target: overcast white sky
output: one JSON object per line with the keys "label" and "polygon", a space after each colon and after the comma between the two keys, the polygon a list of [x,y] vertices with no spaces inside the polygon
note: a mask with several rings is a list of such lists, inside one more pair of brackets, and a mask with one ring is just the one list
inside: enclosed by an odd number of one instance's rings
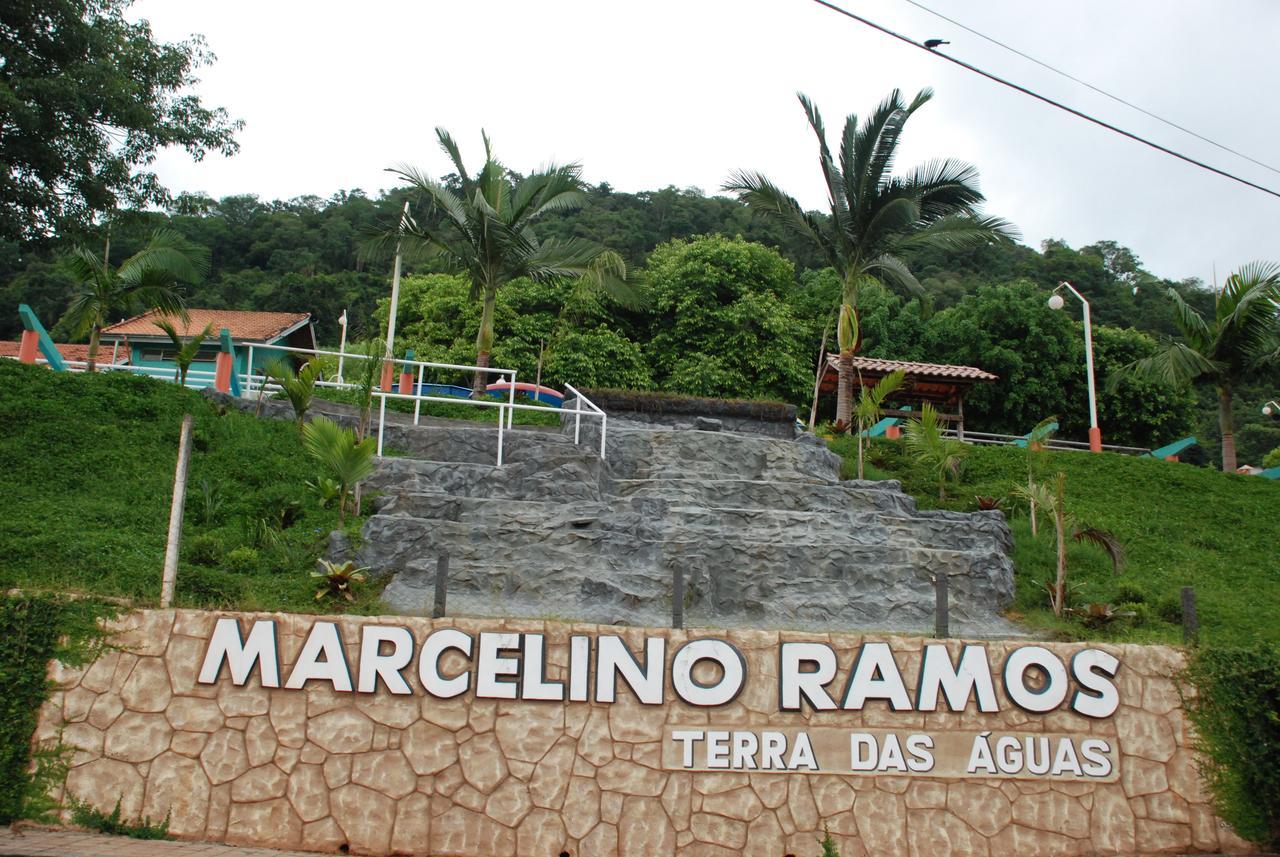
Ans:
{"label": "overcast white sky", "polygon": [[[832,129],[847,112],[866,113],[894,86],[910,92],[932,85],[937,95],[909,124],[899,169],[934,156],[955,156],[977,164],[990,210],[1015,222],[1030,245],[1055,236],[1077,246],[1109,238],[1131,247],[1156,275],[1209,277],[1255,257],[1280,261],[1280,200],[1209,174],[1040,104],[804,0],[580,0],[339,3],[229,0],[200,4],[141,0],[132,9],[168,41],[203,32],[219,61],[202,72],[201,96],[246,121],[238,156],[193,163],[182,152],[162,153],[156,168],[169,188],[213,194],[254,193],[267,200],[360,187],[371,193],[392,184],[383,168],[406,160],[436,175],[449,171],[431,132],[436,124],[450,128],[473,164],[480,158],[479,128],[487,128],[500,158],[522,171],[551,159],[582,161],[588,179],[626,191],[693,186],[714,192],[733,168],[759,168],[810,207],[822,207],[814,143],[793,93],[801,89],[817,101]],[[1280,166],[1280,103],[1273,88],[1280,77],[1280,4],[1269,0],[1127,0],[1121,4],[1104,0],[923,0],[948,16],[1267,163]],[[1188,137],[1024,61],[899,0],[845,0],[844,6],[915,38],[947,38],[952,54],[1258,182],[1280,189],[1280,176]]]}

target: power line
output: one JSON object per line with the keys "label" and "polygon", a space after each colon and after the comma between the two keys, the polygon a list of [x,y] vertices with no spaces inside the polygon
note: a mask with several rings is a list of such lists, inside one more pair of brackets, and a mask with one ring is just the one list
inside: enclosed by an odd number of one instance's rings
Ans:
{"label": "power line", "polygon": [[1200,168],[1280,199],[1280,192],[1254,182],[1186,155],[1085,113],[936,49],[930,49],[923,44],[868,19],[835,5],[827,0],[812,0],[820,5],[928,53],[939,57],[997,83],[1029,96],[1070,114]]}
{"label": "power line", "polygon": [[939,12],[915,0],[904,0],[909,4],[1021,57],[1029,61],[1091,90],[1105,97],[1227,152],[1280,175],[1280,169],[1258,160],[1244,153],[1216,141],[1092,84],[1001,41],[985,34]]}

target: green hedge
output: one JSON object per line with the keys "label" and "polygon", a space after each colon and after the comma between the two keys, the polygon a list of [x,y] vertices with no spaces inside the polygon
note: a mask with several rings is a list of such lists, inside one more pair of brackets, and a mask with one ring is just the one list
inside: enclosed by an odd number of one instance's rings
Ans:
{"label": "green hedge", "polygon": [[[16,819],[35,816],[47,808],[43,801],[44,784],[39,771],[34,775],[28,770],[31,760],[31,741],[40,708],[48,698],[52,688],[46,677],[49,662],[55,657],[72,664],[84,663],[98,652],[102,638],[97,621],[104,611],[100,603],[89,601],[63,601],[52,597],[7,596],[0,598],[0,721],[0,826]],[[43,758],[57,762],[57,755],[44,754]]]}
{"label": "green hedge", "polygon": [[1193,658],[1186,675],[1196,692],[1187,700],[1187,711],[1197,733],[1202,775],[1213,797],[1216,812],[1242,836],[1269,850],[1280,850],[1280,646],[1262,645],[1251,648],[1201,650]]}

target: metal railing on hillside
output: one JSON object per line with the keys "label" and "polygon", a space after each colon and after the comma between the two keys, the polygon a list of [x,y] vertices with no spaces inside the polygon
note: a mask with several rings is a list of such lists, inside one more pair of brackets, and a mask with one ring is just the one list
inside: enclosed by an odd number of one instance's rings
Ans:
{"label": "metal railing on hillside", "polygon": [[[575,398],[573,408],[519,403],[515,401],[517,372],[513,369],[438,363],[318,349],[308,349],[271,345],[248,345],[245,365],[248,371],[237,373],[243,397],[281,392],[282,388],[267,375],[253,371],[255,350],[295,354],[309,359],[320,356],[338,358],[342,361],[373,360],[380,364],[390,362],[394,368],[405,367],[397,375],[397,382],[406,372],[416,377],[412,392],[385,390],[375,387],[371,394],[379,400],[378,414],[377,455],[383,457],[388,399],[414,402],[413,425],[420,425],[422,403],[436,403],[497,409],[497,467],[504,464],[506,434],[514,428],[514,417],[517,410],[574,416],[574,445],[580,444],[582,416],[600,419],[599,457],[604,460],[606,452],[607,414],[570,384],[564,386]],[[423,393],[428,369],[439,371],[487,374],[507,383],[507,399],[471,398]],[[121,371],[175,383],[178,375],[174,369],[117,363],[98,363],[98,371]],[[192,368],[188,371],[185,387],[198,389],[214,385],[216,371]],[[360,386],[336,378],[316,380],[316,386],[335,389],[358,390]],[[69,372],[85,372],[87,361],[63,360]],[[37,363],[46,364],[45,359],[37,358]]]}
{"label": "metal railing on hillside", "polygon": [[[946,429],[941,433],[946,437],[958,439],[968,443],[983,445],[1013,445],[1021,441],[1025,443],[1027,437],[967,430],[961,434],[954,429]],[[1041,444],[1048,449],[1067,451],[1089,451],[1089,443],[1058,438],[1052,438]],[[1150,452],[1151,448],[1106,444],[1102,444],[1102,450],[1131,455],[1142,455]]]}
{"label": "metal railing on hillside", "polygon": [[[403,367],[396,375],[397,380],[407,374],[414,376],[413,392],[409,393],[375,388],[371,394],[379,400],[377,455],[383,457],[388,399],[414,402],[413,425],[420,425],[422,403],[438,403],[498,409],[496,466],[504,464],[506,433],[513,430],[515,410],[561,414],[575,417],[575,446],[580,442],[579,424],[583,415],[599,418],[601,425],[600,456],[604,460],[608,415],[570,385],[564,386],[576,396],[577,401],[572,409],[520,403],[515,402],[517,372],[513,369],[471,366],[375,356],[355,353],[270,345],[249,345],[246,365],[251,372],[239,374],[244,395],[280,389],[267,376],[252,373],[255,350],[290,353],[307,357],[326,356],[350,360],[373,360],[381,364],[389,361],[394,368]],[[472,374],[479,372],[496,377],[507,384],[507,399],[469,398],[423,393],[427,369]],[[317,380],[317,386],[339,389],[356,390],[359,386],[343,380]]]}

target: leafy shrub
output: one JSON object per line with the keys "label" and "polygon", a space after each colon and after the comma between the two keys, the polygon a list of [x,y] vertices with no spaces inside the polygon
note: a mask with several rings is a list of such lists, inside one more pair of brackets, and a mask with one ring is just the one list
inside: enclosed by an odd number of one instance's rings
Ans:
{"label": "leafy shrub", "polygon": [[711,398],[704,398],[679,394],[610,389],[583,389],[583,393],[594,403],[607,412],[624,411],[665,415],[728,417],[776,422],[793,422],[796,417],[796,406],[775,401]]}
{"label": "leafy shrub", "polygon": [[244,578],[219,569],[196,566],[188,566],[180,569],[177,578],[177,593],[181,601],[192,605],[213,608],[230,608],[238,606],[247,591]]}
{"label": "leafy shrub", "polygon": [[1181,624],[1183,620],[1182,606],[1180,593],[1162,595],[1154,604],[1157,615],[1164,621],[1174,624]]}
{"label": "leafy shrub", "polygon": [[1201,754],[1200,772],[1213,797],[1215,811],[1242,836],[1269,850],[1280,848],[1280,715],[1280,647],[1261,645],[1246,649],[1199,650],[1184,675],[1196,691],[1187,695],[1186,710],[1198,736],[1197,748]]}
{"label": "leafy shrub", "polygon": [[1148,603],[1147,592],[1140,586],[1131,582],[1122,582],[1117,587],[1115,591],[1114,601],[1119,604],[1131,605]]}
{"label": "leafy shrub", "polygon": [[244,574],[256,572],[261,565],[261,556],[256,548],[248,546],[240,546],[228,552],[223,562],[225,569],[233,573]]}
{"label": "leafy shrub", "polygon": [[102,812],[95,807],[71,797],[69,801],[73,823],[80,827],[110,835],[121,835],[144,840],[159,840],[168,839],[169,816],[159,823],[153,823],[146,815],[135,822],[124,821],[121,817],[121,800],[118,799],[113,811],[108,814]]}
{"label": "leafy shrub", "polygon": [[1266,454],[1262,461],[1262,467],[1267,469],[1280,466],[1280,447],[1276,447]]}
{"label": "leafy shrub", "polygon": [[100,652],[102,637],[96,619],[108,611],[99,604],[90,600],[64,601],[48,597],[7,596],[0,599],[0,687],[5,688],[0,700],[0,824],[8,824],[19,818],[40,817],[52,808],[45,794],[51,775],[66,769],[58,746],[37,747],[35,771],[28,770],[32,752],[30,741],[36,726],[38,712],[52,688],[45,678],[49,661],[55,657],[70,665],[81,665]]}
{"label": "leafy shrub", "polygon": [[215,566],[222,562],[224,551],[223,543],[219,537],[211,533],[200,533],[190,539],[187,544],[186,555],[187,560],[192,563],[205,566]]}

